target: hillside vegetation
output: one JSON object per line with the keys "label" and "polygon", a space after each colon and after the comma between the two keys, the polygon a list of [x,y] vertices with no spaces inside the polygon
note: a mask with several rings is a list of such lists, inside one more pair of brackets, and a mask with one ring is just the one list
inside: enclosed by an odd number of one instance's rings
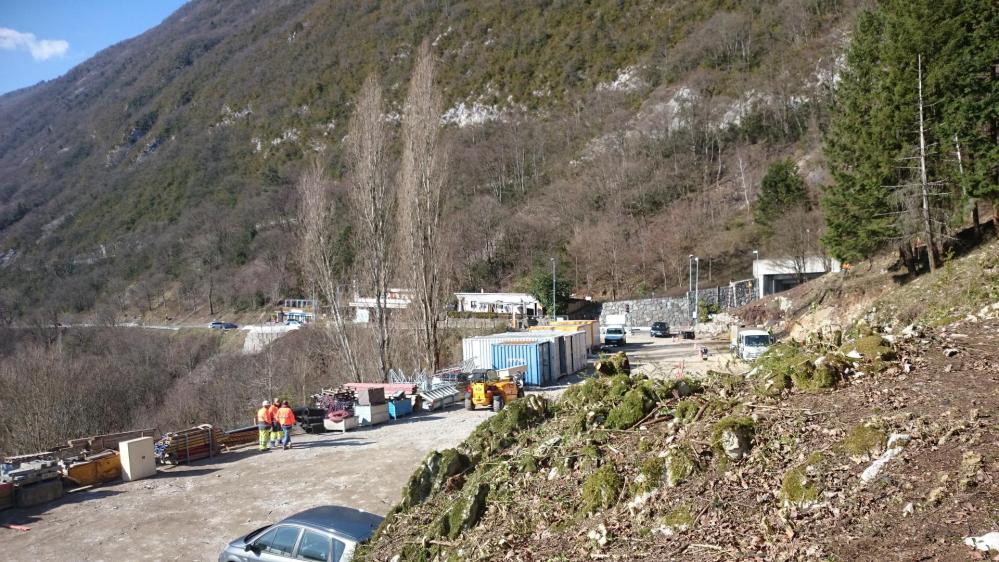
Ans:
{"label": "hillside vegetation", "polygon": [[0,307],[5,318],[85,313],[96,309],[106,316],[202,314],[250,310],[304,290],[291,252],[294,182],[307,162],[317,159],[339,180],[345,177],[342,142],[358,88],[369,71],[379,71],[396,118],[417,43],[428,37],[440,62],[447,134],[454,147],[450,220],[462,234],[456,284],[469,289],[513,286],[538,260],[554,254],[578,292],[613,297],[682,287],[686,255],[694,251],[706,259],[710,283],[744,275],[757,234],[748,209],[768,163],[792,155],[812,190],[826,180],[816,148],[856,2],[849,0],[759,0],[751,2],[422,2],[272,2],[196,0],[141,36],[110,47],[58,79],[0,97],[0,251]]}

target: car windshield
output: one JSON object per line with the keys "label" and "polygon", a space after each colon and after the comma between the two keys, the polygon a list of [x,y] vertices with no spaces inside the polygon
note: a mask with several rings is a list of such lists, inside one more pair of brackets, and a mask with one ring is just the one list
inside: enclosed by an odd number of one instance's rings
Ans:
{"label": "car windshield", "polygon": [[744,345],[748,347],[757,347],[768,346],[770,343],[770,335],[750,335],[745,337],[744,341]]}
{"label": "car windshield", "polygon": [[608,334],[612,334],[617,335],[623,334],[623,330],[620,328],[609,328],[607,331]]}
{"label": "car windshield", "polygon": [[664,328],[666,326],[665,323],[661,322],[657,322],[652,325],[653,328],[660,329]]}

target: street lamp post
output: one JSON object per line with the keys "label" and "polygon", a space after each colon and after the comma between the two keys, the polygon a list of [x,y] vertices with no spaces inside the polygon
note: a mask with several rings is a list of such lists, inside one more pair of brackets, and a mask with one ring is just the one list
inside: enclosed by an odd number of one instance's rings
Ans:
{"label": "street lamp post", "polygon": [[556,316],[556,278],[555,259],[550,257],[552,268],[552,320],[554,323]]}
{"label": "street lamp post", "polygon": [[692,317],[696,312],[696,301],[691,307],[691,298],[693,291],[693,261],[694,257],[692,253],[688,257],[688,289],[687,296],[688,306],[693,310]]}
{"label": "street lamp post", "polygon": [[[759,260],[759,250],[753,250],[754,259],[753,270],[753,275],[755,280],[756,274],[756,264]],[[763,298],[764,294],[763,280],[760,278],[759,283],[758,298]]]}
{"label": "street lamp post", "polygon": [[699,257],[695,256],[694,260],[695,264],[695,277],[694,300],[695,304],[694,315],[694,324],[696,325],[698,320],[699,304]]}

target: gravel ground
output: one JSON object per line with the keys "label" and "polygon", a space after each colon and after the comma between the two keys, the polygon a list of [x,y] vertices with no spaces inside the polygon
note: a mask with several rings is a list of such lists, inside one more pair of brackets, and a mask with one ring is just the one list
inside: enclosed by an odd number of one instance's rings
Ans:
{"label": "gravel ground", "polygon": [[[684,340],[677,338],[653,338],[646,333],[635,333],[628,336],[628,345],[621,348],[628,356],[634,371],[654,377],[681,376],[685,375],[697,376],[702,375],[709,370],[722,371],[743,372],[748,369],[748,365],[740,361],[735,361],[728,349],[728,339],[695,340]],[[701,359],[698,349],[701,345],[709,348],[708,360]]]}
{"label": "gravel ground", "polygon": [[0,523],[28,525],[31,531],[0,530],[5,560],[29,561],[42,560],[120,561],[129,560],[215,560],[228,541],[273,521],[320,504],[342,504],[385,515],[399,498],[401,489],[417,464],[430,450],[452,447],[460,442],[492,412],[451,409],[406,418],[368,429],[361,429],[342,434],[293,436],[293,450],[259,453],[253,446],[190,465],[166,468],[152,479],[109,485],[68,495],[60,501],[31,509],[12,509],[0,513]]}

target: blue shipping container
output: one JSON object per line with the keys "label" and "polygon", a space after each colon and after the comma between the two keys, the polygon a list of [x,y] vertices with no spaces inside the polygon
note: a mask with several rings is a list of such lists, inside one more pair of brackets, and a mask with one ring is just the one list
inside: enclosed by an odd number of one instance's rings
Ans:
{"label": "blue shipping container", "polygon": [[550,349],[551,343],[547,341],[506,341],[493,344],[492,349],[492,361],[494,369],[502,369],[520,365],[527,365],[527,371],[524,376],[525,385],[536,386],[546,386],[552,384],[555,379],[552,372],[550,362]]}

